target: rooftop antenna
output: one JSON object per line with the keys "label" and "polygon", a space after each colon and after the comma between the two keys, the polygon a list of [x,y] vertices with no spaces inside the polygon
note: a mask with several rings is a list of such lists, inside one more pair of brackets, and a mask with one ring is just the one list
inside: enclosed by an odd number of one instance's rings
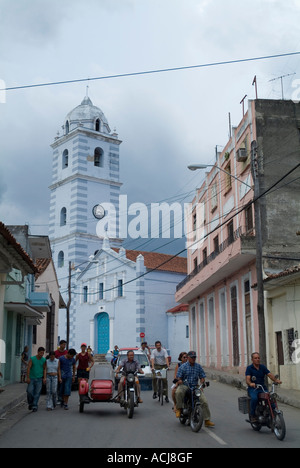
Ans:
{"label": "rooftop antenna", "polygon": [[283,83],[283,78],[294,75],[297,73],[295,72],[293,73],[292,73],[280,76],[276,78],[269,80],[269,82],[275,81],[280,79],[281,81],[281,88],[282,96],[282,100],[284,100],[284,96]]}
{"label": "rooftop antenna", "polygon": [[255,83],[255,89],[256,99],[258,99],[258,95],[257,84],[257,76],[255,75],[252,83],[252,87]]}
{"label": "rooftop antenna", "polygon": [[241,105],[242,103],[243,113],[243,118],[245,114],[245,112],[244,103],[247,96],[246,94],[240,102]]}

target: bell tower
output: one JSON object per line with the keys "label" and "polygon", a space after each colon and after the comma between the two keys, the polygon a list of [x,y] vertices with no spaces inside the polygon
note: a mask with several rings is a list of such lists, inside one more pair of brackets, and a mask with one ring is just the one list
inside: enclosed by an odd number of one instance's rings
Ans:
{"label": "bell tower", "polygon": [[[55,266],[61,287],[61,291],[65,299],[68,285],[69,267],[69,261],[76,267],[88,261],[89,257],[101,248],[103,239],[99,238],[96,231],[98,221],[106,214],[102,204],[113,204],[117,213],[119,213],[119,197],[121,185],[119,175],[120,168],[119,159],[119,149],[121,142],[115,132],[111,132],[108,122],[102,110],[94,105],[89,97],[85,96],[81,104],[68,113],[63,124],[63,136],[58,135],[51,146],[53,150],[52,183],[50,187],[51,194],[50,203],[49,234]],[[110,239],[111,245],[120,246],[122,240],[118,238],[118,217],[116,221],[115,237]],[[72,303],[77,299],[72,297]]]}

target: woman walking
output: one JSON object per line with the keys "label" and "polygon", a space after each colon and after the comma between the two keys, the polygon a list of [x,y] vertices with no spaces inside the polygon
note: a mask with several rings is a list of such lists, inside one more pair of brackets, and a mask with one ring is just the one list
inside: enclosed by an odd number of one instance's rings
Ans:
{"label": "woman walking", "polygon": [[54,350],[49,354],[49,358],[47,360],[44,372],[44,383],[46,384],[47,396],[47,411],[51,411],[55,409],[57,402],[57,396],[58,380],[61,384],[61,378],[60,363],[58,359],[56,359]]}

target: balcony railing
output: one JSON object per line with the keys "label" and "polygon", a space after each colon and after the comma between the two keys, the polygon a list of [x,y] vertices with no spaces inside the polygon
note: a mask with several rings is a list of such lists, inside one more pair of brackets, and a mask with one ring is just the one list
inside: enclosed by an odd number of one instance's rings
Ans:
{"label": "balcony railing", "polygon": [[30,291],[27,299],[31,306],[37,308],[37,309],[41,309],[45,311],[51,307],[51,303],[52,303],[50,295],[48,292],[34,292]]}
{"label": "balcony railing", "polygon": [[253,237],[253,229],[251,232],[247,231],[243,234],[243,228],[239,227],[236,231],[231,234],[225,241],[218,245],[217,249],[213,252],[198,265],[182,282],[178,284],[176,288],[177,292],[181,289],[193,278],[204,268],[210,263],[219,255],[223,252],[232,244],[238,239],[243,236],[248,237]]}

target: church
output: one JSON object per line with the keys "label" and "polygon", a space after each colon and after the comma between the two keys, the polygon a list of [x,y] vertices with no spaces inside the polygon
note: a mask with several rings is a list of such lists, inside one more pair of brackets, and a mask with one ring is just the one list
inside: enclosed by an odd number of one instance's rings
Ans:
{"label": "church", "polygon": [[[49,233],[53,258],[61,288],[61,292],[66,302],[70,301],[69,347],[74,347],[78,350],[82,342],[87,342],[97,354],[104,354],[115,346],[132,347],[139,344],[143,335],[151,345],[157,338],[168,348],[168,326],[166,312],[176,305],[175,298],[176,285],[186,276],[187,268],[186,258],[177,258],[159,253],[125,250],[122,246],[122,240],[119,236],[119,202],[122,184],[120,180],[120,146],[122,142],[116,132],[112,132],[103,111],[94,105],[89,97],[85,96],[81,103],[66,115],[63,125],[63,135],[58,134],[51,146],[53,150],[52,178],[50,202]],[[98,221],[105,219],[107,205],[114,206],[116,211],[115,226],[100,238],[97,229]],[[63,313],[59,322],[59,335],[62,340],[66,338],[66,317]],[[115,235],[109,236],[112,231]]]}

